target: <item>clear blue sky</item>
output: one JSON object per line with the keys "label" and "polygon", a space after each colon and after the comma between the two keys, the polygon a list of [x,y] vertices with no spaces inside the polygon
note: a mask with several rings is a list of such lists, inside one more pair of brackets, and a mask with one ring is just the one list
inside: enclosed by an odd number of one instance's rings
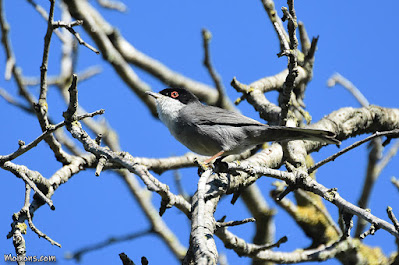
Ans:
{"label": "clear blue sky", "polygon": [[[277,73],[286,67],[286,58],[277,58],[278,40],[260,1],[221,0],[217,1],[126,1],[130,12],[125,14],[109,11],[101,11],[136,48],[177,71],[199,81],[213,84],[202,64],[203,55],[201,29],[205,27],[212,32],[211,51],[213,63],[220,75],[232,101],[239,96],[228,84],[235,75],[242,83],[249,83],[263,77]],[[398,56],[395,48],[398,38],[397,20],[391,11],[399,8],[398,1],[384,1],[383,5],[370,1],[322,1],[310,0],[296,2],[297,18],[304,22],[310,36],[320,35],[315,65],[314,77],[308,88],[305,101],[314,122],[333,111],[345,106],[360,107],[355,99],[341,87],[326,88],[326,80],[337,71],[352,81],[372,104],[398,108],[397,66]],[[112,173],[103,172],[100,178],[94,177],[94,170],[87,170],[73,177],[69,182],[58,189],[52,199],[56,208],[55,212],[44,206],[35,213],[34,222],[39,229],[63,245],[60,249],[39,238],[29,229],[25,237],[28,255],[57,255],[58,264],[76,264],[62,259],[65,253],[106,239],[111,236],[119,236],[149,228],[147,221],[119,177]],[[147,109],[118,78],[113,69],[99,56],[80,46],[77,68],[81,71],[92,65],[101,65],[103,73],[79,85],[79,102],[89,112],[102,108],[107,111],[104,116],[113,128],[118,131],[122,148],[134,156],[161,157],[185,154],[187,149],[171,137],[165,126],[152,117]],[[18,66],[22,67],[25,76],[39,76],[46,23],[26,1],[5,1],[5,11],[11,27],[10,32]],[[319,182],[330,188],[337,187],[340,196],[355,204],[360,194],[366,168],[367,148],[362,146],[320,169],[317,176]],[[133,241],[118,244],[84,255],[81,264],[121,264],[117,253],[124,252],[138,264],[141,256],[146,256],[152,264],[177,264],[163,243],[155,236],[146,236]],[[0,156],[16,151],[19,139],[29,142],[41,134],[37,119],[8,104],[0,97],[2,128],[0,135]],[[24,200],[24,183],[12,174],[2,170],[0,180],[0,254],[15,253],[11,240],[7,240],[12,214],[20,210]],[[381,175],[372,194],[370,207],[373,214],[388,221],[385,211],[387,205],[391,206],[399,216],[399,193],[389,181],[398,171],[399,158],[394,158]],[[276,238],[287,235],[289,240],[278,251],[291,251],[297,248],[305,248],[311,243],[286,214],[269,199],[271,205],[277,209],[276,224]],[[49,178],[60,166],[45,143],[15,160],[16,164],[23,164]],[[188,246],[189,222],[177,209],[169,209],[163,217],[184,245]],[[226,214],[229,221],[251,217],[240,201],[232,207],[228,196],[219,206],[215,215],[217,219]],[[367,237],[364,242],[372,246],[381,246],[386,256],[395,250],[394,238],[385,231],[379,231],[373,236]],[[56,89],[49,88],[49,109],[51,117],[58,122],[62,120],[62,113],[66,108]],[[54,35],[50,53],[49,74],[54,75],[59,72],[60,43]],[[14,96],[18,96],[15,81],[5,81],[3,77],[5,62],[3,47],[0,47],[0,86]],[[193,193],[198,179],[195,169],[181,170],[184,185],[188,192]],[[220,241],[216,238],[220,253],[226,253],[230,264],[248,264],[249,259],[238,257],[232,250],[225,250]],[[157,92],[165,86],[138,69],[138,75]],[[233,232],[247,239],[252,237],[253,225],[247,224],[239,228],[231,228]],[[314,155],[316,162],[337,151],[336,147],[331,146]],[[176,192],[171,171],[158,177]],[[251,107],[245,102],[238,106],[244,114],[259,119]],[[264,178],[258,183],[266,196],[274,180]],[[326,203],[335,220],[337,219],[337,208]],[[94,43],[80,28],[76,28],[87,42]],[[280,8],[286,1],[275,1],[281,17]],[[153,194],[154,205],[159,205],[159,195]],[[48,10],[49,1],[37,1]],[[342,148],[352,143],[352,139],[343,143]],[[38,87],[32,87],[32,92],[38,95]],[[324,264],[339,264],[332,259]],[[57,8],[56,19],[61,17]]]}

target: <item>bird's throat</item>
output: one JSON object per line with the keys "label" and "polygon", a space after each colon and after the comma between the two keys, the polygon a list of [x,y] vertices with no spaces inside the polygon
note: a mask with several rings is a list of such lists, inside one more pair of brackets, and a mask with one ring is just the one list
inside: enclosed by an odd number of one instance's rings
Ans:
{"label": "bird's throat", "polygon": [[158,99],[157,98],[156,104],[158,115],[160,119],[168,128],[173,135],[175,132],[175,123],[178,118],[179,112],[185,105],[172,98],[163,97]]}

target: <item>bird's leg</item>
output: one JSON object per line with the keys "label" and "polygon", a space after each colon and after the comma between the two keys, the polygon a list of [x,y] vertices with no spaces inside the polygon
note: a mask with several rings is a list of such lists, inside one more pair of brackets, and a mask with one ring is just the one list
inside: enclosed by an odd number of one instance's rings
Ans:
{"label": "bird's leg", "polygon": [[205,164],[208,164],[209,163],[216,158],[224,154],[225,151],[221,150],[223,151],[221,151],[214,155],[210,158],[204,161]]}

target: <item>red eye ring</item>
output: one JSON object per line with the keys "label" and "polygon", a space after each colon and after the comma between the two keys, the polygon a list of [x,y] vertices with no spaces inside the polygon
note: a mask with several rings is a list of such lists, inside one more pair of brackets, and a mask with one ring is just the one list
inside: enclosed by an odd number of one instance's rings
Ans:
{"label": "red eye ring", "polygon": [[180,94],[176,91],[172,91],[171,93],[171,97],[173,98],[177,98],[179,95]]}

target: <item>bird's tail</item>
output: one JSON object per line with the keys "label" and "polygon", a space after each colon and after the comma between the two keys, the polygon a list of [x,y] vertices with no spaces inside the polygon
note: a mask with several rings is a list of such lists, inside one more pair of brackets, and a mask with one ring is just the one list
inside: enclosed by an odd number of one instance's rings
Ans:
{"label": "bird's tail", "polygon": [[306,140],[317,141],[332,144],[340,145],[342,143],[334,137],[336,137],[335,133],[329,131],[317,129],[310,129],[294,127],[274,126],[270,126],[264,131],[264,136],[267,141],[277,141],[300,140]]}

